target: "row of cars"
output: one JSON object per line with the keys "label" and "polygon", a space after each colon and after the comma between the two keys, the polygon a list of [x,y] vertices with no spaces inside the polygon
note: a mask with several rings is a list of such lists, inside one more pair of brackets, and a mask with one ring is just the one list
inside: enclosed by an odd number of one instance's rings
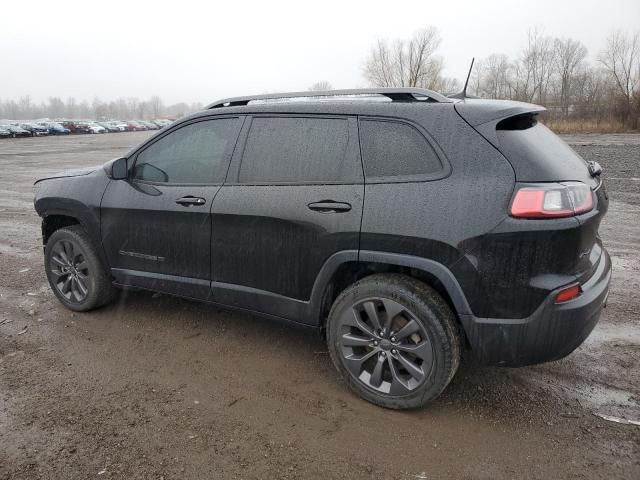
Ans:
{"label": "row of cars", "polygon": [[44,121],[0,122],[0,138],[40,136],[53,135],[86,134],[114,133],[132,131],[158,130],[172,123],[172,120],[162,119],[157,120],[103,121],[90,121],[74,120]]}

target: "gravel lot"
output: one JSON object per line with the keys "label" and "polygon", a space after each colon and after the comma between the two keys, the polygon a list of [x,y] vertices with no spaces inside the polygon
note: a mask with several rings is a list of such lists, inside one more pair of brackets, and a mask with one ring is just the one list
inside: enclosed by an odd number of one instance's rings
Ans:
{"label": "gravel lot", "polygon": [[520,369],[481,368],[466,359],[452,383],[437,402],[420,411],[396,412],[374,407],[350,394],[331,364],[322,340],[305,330],[286,327],[261,318],[151,293],[122,294],[117,304],[88,314],[73,314],[58,303],[50,291],[43,271],[39,220],[32,207],[32,183],[37,177],[68,168],[99,164],[122,153],[148,136],[147,132],[0,141],[0,438],[0,479],[77,479],[298,478],[497,479],[518,478],[623,479],[640,478],[640,426],[619,424],[597,417],[597,413],[640,421],[640,135],[584,135],[566,137],[586,159],[599,161],[603,167],[611,199],[610,211],[600,231],[613,258],[615,270],[609,304],[593,334],[572,356],[557,362]]}

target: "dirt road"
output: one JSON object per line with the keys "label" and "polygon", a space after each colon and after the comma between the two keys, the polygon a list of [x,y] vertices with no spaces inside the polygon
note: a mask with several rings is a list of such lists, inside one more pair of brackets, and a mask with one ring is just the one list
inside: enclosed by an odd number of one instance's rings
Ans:
{"label": "dirt road", "polygon": [[605,421],[594,413],[639,420],[640,412],[640,135],[569,137],[583,156],[601,162],[607,177],[612,206],[600,233],[614,260],[614,277],[608,306],[594,332],[581,348],[563,361],[520,369],[480,368],[467,359],[440,400],[420,411],[396,412],[375,407],[353,396],[338,378],[321,339],[305,330],[288,328],[267,320],[152,293],[123,294],[115,305],[87,314],[74,314],[62,307],[51,294],[43,272],[39,220],[32,208],[32,183],[37,177],[68,168],[99,164],[125,151],[148,136],[144,133],[6,140],[0,142],[0,479],[103,479],[282,478],[505,479],[509,478],[640,479],[640,427]]}

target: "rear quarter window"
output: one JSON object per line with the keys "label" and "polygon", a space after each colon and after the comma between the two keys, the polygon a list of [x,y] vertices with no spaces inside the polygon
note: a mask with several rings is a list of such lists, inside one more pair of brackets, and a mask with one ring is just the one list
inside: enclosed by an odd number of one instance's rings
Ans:
{"label": "rear quarter window", "polygon": [[443,171],[443,165],[435,151],[419,130],[409,124],[388,120],[361,120],[359,124],[361,145],[364,164],[365,176],[369,179],[405,179],[417,176],[433,176]]}

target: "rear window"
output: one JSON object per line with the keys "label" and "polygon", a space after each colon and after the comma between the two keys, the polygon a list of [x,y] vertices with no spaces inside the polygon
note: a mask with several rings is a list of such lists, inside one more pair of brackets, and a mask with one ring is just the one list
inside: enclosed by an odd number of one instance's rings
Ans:
{"label": "rear window", "polygon": [[591,183],[591,179],[586,162],[568,145],[558,136],[541,123],[537,122],[534,115],[522,115],[509,118],[498,123],[496,130],[500,150],[513,165],[518,181],[557,181],[576,180]]}
{"label": "rear window", "polygon": [[240,183],[302,183],[345,182],[352,181],[361,177],[361,167],[347,153],[349,137],[348,120],[339,118],[281,117],[255,117],[252,121],[243,155],[238,178]]}
{"label": "rear window", "polygon": [[432,175],[441,171],[443,167],[437,155],[425,138],[416,128],[407,124],[392,121],[362,120],[360,124],[360,131],[361,145],[364,163],[365,176],[377,178],[403,177],[419,175]]}

